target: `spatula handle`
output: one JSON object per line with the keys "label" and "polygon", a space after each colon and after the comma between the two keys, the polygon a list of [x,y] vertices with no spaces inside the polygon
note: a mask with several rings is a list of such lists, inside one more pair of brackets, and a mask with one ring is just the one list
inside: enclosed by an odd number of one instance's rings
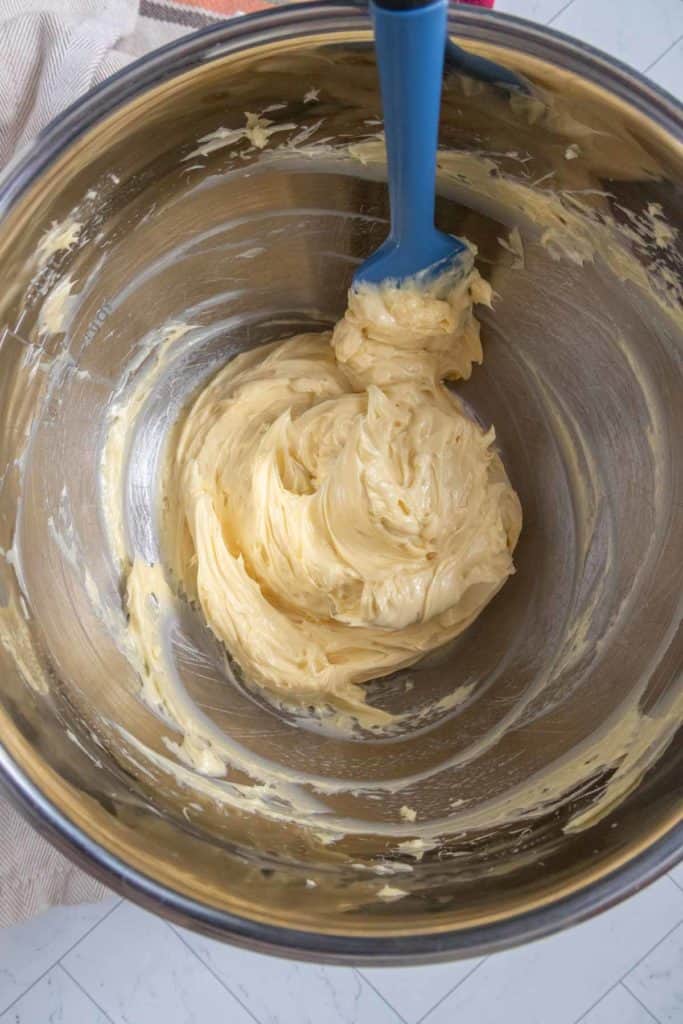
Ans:
{"label": "spatula handle", "polygon": [[374,24],[376,49],[385,127],[391,212],[391,238],[396,241],[413,241],[434,224],[436,157],[442,79],[447,28],[447,1],[439,0],[417,3],[413,0],[371,0],[370,6]]}

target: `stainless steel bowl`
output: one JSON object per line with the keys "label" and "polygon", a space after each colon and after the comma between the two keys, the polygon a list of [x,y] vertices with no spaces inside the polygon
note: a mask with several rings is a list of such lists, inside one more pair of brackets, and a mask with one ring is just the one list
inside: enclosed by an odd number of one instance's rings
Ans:
{"label": "stainless steel bowl", "polygon": [[[457,10],[450,29],[465,45],[518,71],[534,86],[529,99],[451,74],[444,91],[438,224],[471,238],[498,298],[483,318],[485,361],[459,393],[483,422],[495,421],[500,449],[526,514],[515,576],[454,646],[368,690],[370,701],[404,714],[405,727],[391,736],[334,733],[313,718],[285,716],[231,677],[231,665],[191,609],[180,604],[169,646],[188,693],[238,751],[227,781],[206,780],[185,768],[168,745],[178,734],[139,698],[139,681],[123,651],[121,581],[108,526],[112,502],[122,498],[124,546],[158,557],[154,488],[161,448],[176,414],[197,384],[234,352],[340,315],[353,267],[386,231],[386,193],[376,141],[379,107],[367,17],[359,8],[316,4],[275,10],[189,37],[136,63],[76,104],[15,160],[0,185],[0,776],[17,805],[69,856],[127,896],[177,921],[220,938],[292,956],[352,962],[397,963],[473,955],[551,932],[622,899],[673,865],[681,851],[680,639],[681,495],[681,257],[674,228],[682,222],[681,108],[635,73],[564,37],[513,19]],[[132,420],[117,490],[103,490],[99,463],[117,405],[150,380]],[[275,798],[250,804],[249,757],[316,806],[314,820]],[[241,140],[211,148],[197,140],[267,108],[275,132],[261,151]],[[169,342],[169,324],[193,327]],[[419,810],[415,824],[400,814],[406,804]]]}

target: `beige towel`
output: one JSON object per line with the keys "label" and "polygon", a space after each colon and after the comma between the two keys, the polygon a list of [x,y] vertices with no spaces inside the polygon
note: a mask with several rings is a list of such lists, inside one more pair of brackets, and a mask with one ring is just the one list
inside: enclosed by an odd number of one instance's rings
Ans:
{"label": "beige towel", "polygon": [[36,833],[28,823],[0,796],[0,929],[40,913],[53,905],[100,901],[109,891],[100,883],[76,867]]}

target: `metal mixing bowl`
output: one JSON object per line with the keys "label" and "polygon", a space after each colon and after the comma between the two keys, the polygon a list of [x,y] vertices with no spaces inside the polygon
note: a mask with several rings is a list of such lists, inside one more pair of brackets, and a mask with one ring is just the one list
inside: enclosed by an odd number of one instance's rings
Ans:
{"label": "metal mixing bowl", "polygon": [[[0,777],[18,806],[69,856],[127,896],[189,927],[257,948],[334,961],[405,962],[472,955],[545,934],[611,905],[672,866],[681,851],[680,616],[682,421],[680,259],[672,226],[682,222],[681,108],[639,75],[566,38],[513,19],[457,10],[450,28],[467,46],[522,73],[534,86],[530,100],[451,74],[444,90],[438,222],[477,243],[480,269],[498,293],[494,309],[482,313],[485,362],[458,391],[482,423],[495,422],[499,447],[525,513],[515,575],[470,629],[448,649],[368,690],[370,701],[405,715],[394,735],[335,733],[314,717],[284,715],[244,685],[193,609],[180,602],[168,645],[190,697],[235,746],[228,780],[201,779],[173,753],[178,732],[145,704],[124,648],[121,581],[108,526],[112,504],[121,501],[124,545],[151,560],[159,556],[154,490],[164,438],[187,397],[230,354],[340,315],[353,268],[386,232],[386,191],[376,147],[339,151],[376,133],[379,107],[367,15],[357,8],[317,4],[276,10],[189,37],[131,66],[78,103],[15,160],[0,189]],[[103,490],[99,461],[117,406],[145,380],[151,383],[131,422],[117,491]],[[313,829],[270,789],[250,806],[245,757],[265,768],[317,808]],[[197,153],[200,138],[267,108],[276,131],[260,151],[241,139]],[[400,814],[405,805],[419,810],[415,824]]]}

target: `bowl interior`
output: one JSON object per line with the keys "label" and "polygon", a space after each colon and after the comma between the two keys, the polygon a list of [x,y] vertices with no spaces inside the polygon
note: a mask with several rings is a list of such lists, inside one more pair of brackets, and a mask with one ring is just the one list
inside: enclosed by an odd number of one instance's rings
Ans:
{"label": "bowl interior", "polygon": [[[680,716],[679,582],[681,558],[681,256],[672,226],[681,222],[681,155],[665,129],[598,83],[517,51],[479,47],[528,76],[535,86],[529,99],[449,75],[443,101],[437,222],[477,244],[479,269],[497,293],[493,310],[480,310],[485,361],[456,391],[483,425],[495,424],[498,446],[525,513],[515,575],[463,636],[410,669],[368,686],[368,701],[401,716],[391,732],[375,733],[316,714],[276,709],[250,687],[190,606],[179,598],[163,634],[164,654],[210,732],[219,730],[232,751],[226,778],[211,778],[190,768],[177,753],[183,733],[144,703],[127,650],[119,552],[163,562],[157,490],[164,447],[178,415],[197,388],[237,352],[307,329],[323,329],[341,315],[353,269],[387,233],[387,205],[375,70],[367,32],[351,30],[213,55],[143,91],[87,126],[25,189],[0,224],[0,600],[0,725],[8,762],[106,856],[167,889],[176,914],[185,899],[194,922],[226,935],[240,930],[230,915],[276,927],[266,941],[292,946],[277,928],[346,938],[451,934],[512,918],[567,895],[632,859],[681,817],[674,735]],[[263,149],[240,133],[248,111],[269,119]],[[108,479],[101,468],[113,435],[121,455]]]}

